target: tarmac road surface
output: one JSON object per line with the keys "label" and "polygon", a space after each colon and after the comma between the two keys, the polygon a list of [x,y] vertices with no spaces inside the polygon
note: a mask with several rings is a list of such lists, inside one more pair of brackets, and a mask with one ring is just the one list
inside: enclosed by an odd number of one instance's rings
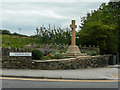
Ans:
{"label": "tarmac road surface", "polygon": [[71,80],[55,79],[40,79],[24,78],[14,78],[6,77],[2,77],[0,78],[2,81],[2,88],[118,88],[118,83],[119,85],[118,81],[120,81],[120,80]]}

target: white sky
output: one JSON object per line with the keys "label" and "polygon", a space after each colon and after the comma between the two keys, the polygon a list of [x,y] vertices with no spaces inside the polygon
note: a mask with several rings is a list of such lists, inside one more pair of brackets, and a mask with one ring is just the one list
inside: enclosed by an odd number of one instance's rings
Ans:
{"label": "white sky", "polygon": [[[46,26],[48,26],[48,24],[51,24],[51,26],[56,25],[61,25],[62,27],[69,26],[71,22],[72,19],[75,19],[77,25],[80,25],[80,17],[82,17],[86,15],[86,14],[92,10],[97,10],[95,9],[99,8],[100,4],[104,2],[108,2],[108,0],[97,0],[96,1],[96,2],[90,2],[91,1],[95,1],[96,0],[92,0],[85,0],[87,2],[82,2],[83,0],[82,1],[78,0],[74,0],[74,3],[73,0],[65,0],[62,2],[64,0],[58,0],[59,2],[54,2],[54,0],[44,0],[45,1],[43,2],[39,2],[43,0],[38,0],[34,0],[34,2],[30,2],[30,0],[25,0],[22,2],[24,0],[20,0],[22,1],[20,2],[15,2],[19,0],[4,0],[2,3],[2,28],[10,30],[12,32],[17,32],[18,34],[18,28],[21,28],[21,33],[24,34],[29,35],[33,35],[36,27],[39,27],[44,24]],[[52,2],[47,2],[50,1]],[[65,2],[66,1],[68,2]]]}

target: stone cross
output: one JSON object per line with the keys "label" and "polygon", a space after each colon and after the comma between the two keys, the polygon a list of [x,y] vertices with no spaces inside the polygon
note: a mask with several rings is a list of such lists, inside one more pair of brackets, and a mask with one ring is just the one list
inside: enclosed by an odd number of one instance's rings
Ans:
{"label": "stone cross", "polygon": [[76,33],[75,29],[77,28],[77,25],[75,25],[75,20],[72,20],[72,24],[70,26],[72,29],[72,36],[71,41],[71,45],[76,45]]}

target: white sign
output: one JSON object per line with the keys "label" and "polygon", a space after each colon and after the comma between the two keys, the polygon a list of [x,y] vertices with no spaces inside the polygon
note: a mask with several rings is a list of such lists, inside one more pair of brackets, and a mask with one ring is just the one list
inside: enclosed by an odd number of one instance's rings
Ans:
{"label": "white sign", "polygon": [[30,52],[11,52],[10,51],[9,56],[32,56],[32,53]]}

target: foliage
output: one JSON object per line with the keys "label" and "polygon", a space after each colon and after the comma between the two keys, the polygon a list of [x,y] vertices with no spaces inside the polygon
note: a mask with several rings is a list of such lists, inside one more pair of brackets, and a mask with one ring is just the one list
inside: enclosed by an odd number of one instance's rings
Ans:
{"label": "foliage", "polygon": [[118,35],[119,30],[118,30],[120,26],[118,25],[120,25],[119,21],[120,21],[118,18],[120,18],[120,11],[119,6],[120,8],[120,2],[114,2],[116,3],[111,2],[107,4],[104,3],[100,6],[98,10],[91,11],[91,13],[88,13],[86,17],[82,17],[82,23],[80,27],[81,27],[81,29],[77,35],[79,37],[78,41],[79,41],[78,43],[82,45],[96,45],[100,46],[101,54],[108,53],[106,54],[110,53],[114,54],[117,53],[118,47],[118,37],[119,33]]}
{"label": "foliage", "polygon": [[37,48],[37,49],[42,51],[44,56],[43,60],[44,59],[61,59],[65,57],[61,54],[63,53],[65,53],[60,51],[60,50],[52,48],[44,47],[42,48]]}
{"label": "foliage", "polygon": [[86,53],[86,54],[91,56],[98,55],[98,52],[95,50],[81,50],[81,53]]}
{"label": "foliage", "polygon": [[4,30],[0,29],[0,34],[5,35],[14,35],[18,36],[29,37],[26,35],[24,35],[16,33],[17,32],[12,33],[8,30]]}
{"label": "foliage", "polygon": [[60,59],[64,58],[63,54],[61,53],[65,53],[60,51],[60,50],[52,48],[45,47],[43,48],[37,48],[37,49],[42,51],[44,56],[43,60],[44,59]]}
{"label": "foliage", "polygon": [[50,58],[51,57],[45,56],[44,55],[43,60],[49,60]]}
{"label": "foliage", "polygon": [[32,51],[32,58],[36,60],[38,60],[42,59],[43,55],[43,52],[41,50],[35,49],[33,50]]}
{"label": "foliage", "polygon": [[11,34],[10,31],[6,30],[0,30],[0,34],[9,34],[7,35]]}
{"label": "foliage", "polygon": [[60,59],[64,58],[64,55],[60,53],[55,53],[55,57],[56,59]]}
{"label": "foliage", "polygon": [[52,54],[54,54],[61,51],[58,50],[53,48],[44,47],[42,48],[37,48],[39,49],[43,52],[44,56],[45,56],[51,53]]}
{"label": "foliage", "polygon": [[36,36],[32,36],[38,38],[40,43],[47,44],[45,43],[49,43],[64,44],[70,44],[71,40],[71,32],[69,28],[64,28],[64,29],[59,27],[57,28],[54,27],[53,30],[51,27],[50,29],[50,24],[49,27],[49,28],[42,26],[44,27],[36,28],[36,31],[37,35]]}
{"label": "foliage", "polygon": [[50,53],[46,56],[52,59],[55,59],[55,56],[52,54]]}
{"label": "foliage", "polygon": [[2,47],[12,47],[17,48],[15,47],[21,48],[25,45],[29,44],[30,43],[37,43],[37,39],[36,38],[26,37],[14,35],[2,35]]}

